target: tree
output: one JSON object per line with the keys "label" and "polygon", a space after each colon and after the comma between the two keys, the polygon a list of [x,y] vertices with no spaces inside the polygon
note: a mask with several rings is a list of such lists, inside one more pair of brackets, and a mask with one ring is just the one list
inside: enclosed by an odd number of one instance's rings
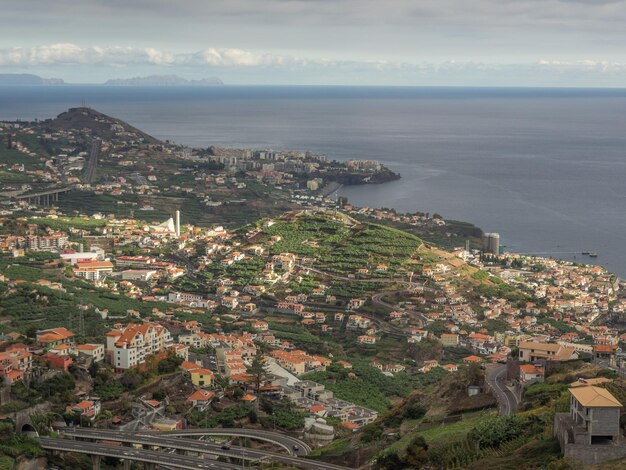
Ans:
{"label": "tree", "polygon": [[421,436],[417,436],[406,449],[406,453],[403,459],[404,463],[410,467],[408,468],[417,469],[421,468],[426,463],[428,459],[428,455],[427,453],[428,447],[423,437]]}
{"label": "tree", "polygon": [[134,369],[129,369],[120,377],[119,381],[122,386],[127,390],[132,390],[139,386],[142,382],[142,378],[140,374]]}
{"label": "tree", "polygon": [[[264,351],[261,349],[259,349],[253,360],[251,364],[247,369],[248,374],[252,376],[255,389],[257,395],[261,395],[259,393],[261,385],[267,378],[267,370],[266,359]],[[259,400],[257,398],[256,403],[257,408],[258,406]]]}

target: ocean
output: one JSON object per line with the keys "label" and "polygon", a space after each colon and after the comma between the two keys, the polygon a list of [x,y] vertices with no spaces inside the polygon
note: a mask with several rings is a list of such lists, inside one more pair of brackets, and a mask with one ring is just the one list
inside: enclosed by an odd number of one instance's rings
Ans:
{"label": "ocean", "polygon": [[403,175],[399,181],[378,185],[343,187],[340,192],[356,205],[375,207],[392,207],[402,211],[436,212],[449,219],[469,221],[487,231],[499,232],[506,250],[591,262],[581,251],[595,251],[600,256],[593,263],[602,264],[622,277],[626,276],[626,114],[626,89],[509,89],[378,87],[269,87],[147,88],[67,85],[56,87],[0,87],[0,120],[51,118],[68,108],[83,104],[119,118],[157,137],[192,146],[205,147],[210,145],[309,150],[336,159],[376,159]]}

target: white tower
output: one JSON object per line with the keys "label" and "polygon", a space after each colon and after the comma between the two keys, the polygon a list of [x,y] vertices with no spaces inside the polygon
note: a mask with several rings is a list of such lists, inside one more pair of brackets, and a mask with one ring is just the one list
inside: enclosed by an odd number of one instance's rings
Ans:
{"label": "white tower", "polygon": [[176,212],[176,222],[175,226],[176,236],[179,237],[180,237],[180,212],[178,209]]}

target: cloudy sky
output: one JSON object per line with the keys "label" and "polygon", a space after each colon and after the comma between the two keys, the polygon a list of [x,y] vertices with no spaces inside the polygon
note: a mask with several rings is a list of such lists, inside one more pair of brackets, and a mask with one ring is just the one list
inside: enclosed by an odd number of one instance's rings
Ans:
{"label": "cloudy sky", "polygon": [[3,2],[0,18],[0,73],[24,72],[62,78],[70,82],[97,83],[109,79],[155,74],[176,74],[189,79],[217,76],[230,84],[314,84],[516,86],[626,86],[626,0],[21,0]]}

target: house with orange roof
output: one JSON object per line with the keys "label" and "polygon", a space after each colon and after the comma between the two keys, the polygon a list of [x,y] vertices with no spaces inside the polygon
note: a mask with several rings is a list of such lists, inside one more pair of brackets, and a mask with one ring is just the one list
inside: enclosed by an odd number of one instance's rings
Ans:
{"label": "house with orange roof", "polygon": [[257,396],[255,395],[249,394],[245,394],[241,399],[243,402],[247,404],[251,404],[257,401]]}
{"label": "house with orange roof", "polygon": [[462,359],[462,362],[466,364],[479,363],[480,363],[484,362],[483,358],[480,357],[475,355],[471,355]]}
{"label": "house with orange roof", "polygon": [[353,431],[351,432],[356,432],[361,426],[358,424],[348,421],[342,421],[340,425],[347,429]]}
{"label": "house with orange roof", "polygon": [[101,403],[99,399],[88,399],[80,402],[74,405],[70,405],[66,407],[66,412],[72,413],[76,414],[82,418],[87,418],[89,421],[93,421],[101,411]]}
{"label": "house with orange roof", "polygon": [[367,335],[361,335],[357,337],[357,342],[360,344],[364,344],[371,345],[376,343],[376,338],[375,336]]}
{"label": "house with orange roof", "polygon": [[25,345],[12,345],[5,351],[0,353],[0,379],[11,385],[25,378],[30,372],[32,368],[32,354],[30,353]]}
{"label": "house with orange roof", "polygon": [[309,412],[313,415],[320,417],[323,417],[327,415],[327,410],[325,406],[323,405],[317,405],[317,404],[309,407]]}
{"label": "house with orange roof", "polygon": [[66,372],[69,370],[69,366],[74,362],[70,356],[62,356],[49,352],[47,352],[43,357],[50,365],[51,368],[60,369]]}
{"label": "house with orange roof", "polygon": [[200,411],[205,411],[212,401],[215,396],[214,392],[208,390],[202,389],[198,389],[189,396],[188,396],[186,401],[191,402],[193,407]]}
{"label": "house with orange roof", "polygon": [[519,367],[520,372],[519,379],[521,383],[525,383],[531,381],[538,381],[543,382],[545,373],[543,368],[538,367],[533,364],[521,364]]}
{"label": "house with orange roof", "polygon": [[46,349],[54,348],[62,344],[74,345],[75,334],[63,327],[41,330],[36,333],[36,340],[39,345]]}

